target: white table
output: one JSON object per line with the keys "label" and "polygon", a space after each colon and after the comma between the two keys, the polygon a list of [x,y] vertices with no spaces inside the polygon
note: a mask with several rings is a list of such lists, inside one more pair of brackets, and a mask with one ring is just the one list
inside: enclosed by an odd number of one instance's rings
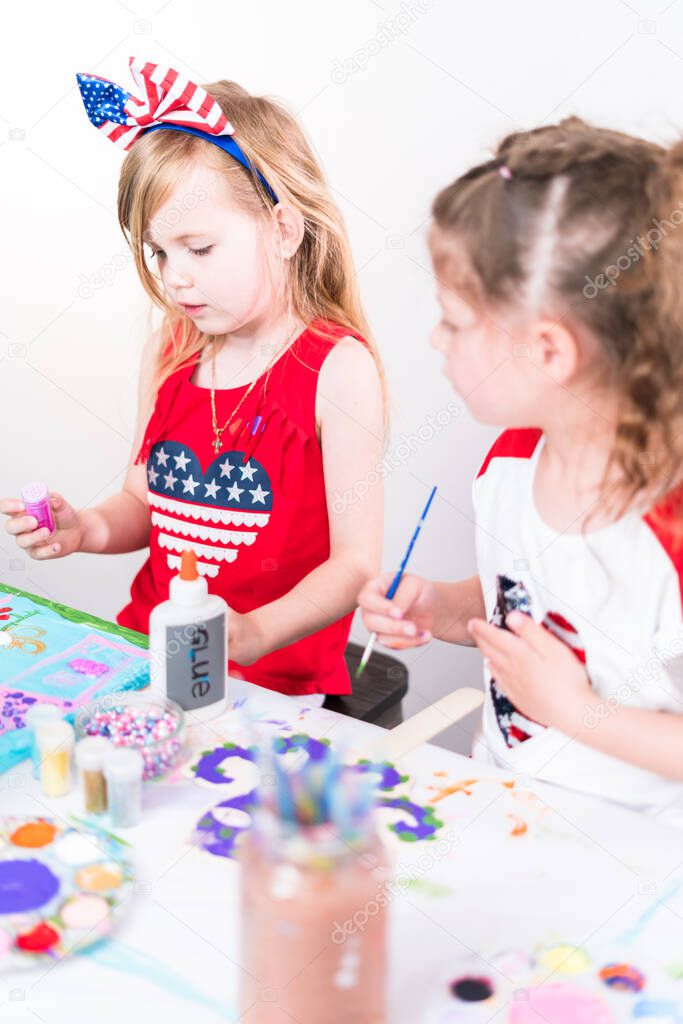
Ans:
{"label": "white table", "polygon": [[[429,744],[405,756],[399,768],[411,778],[404,788],[419,803],[435,799],[443,789],[463,780],[482,779],[437,801],[433,807],[444,823],[436,841],[408,843],[383,828],[398,875],[413,864],[414,882],[392,901],[390,995],[392,1024],[420,1021],[507,1021],[510,1008],[524,999],[531,979],[541,980],[552,972],[544,968],[518,973],[496,954],[564,943],[583,945],[594,965],[587,973],[568,979],[560,969],[545,984],[567,981],[603,994],[615,1020],[629,1020],[639,999],[683,1000],[683,980],[673,981],[663,968],[683,958],[683,896],[677,892],[683,872],[683,832],[618,807],[540,784],[504,786],[512,778]],[[199,1024],[236,1020],[239,952],[236,900],[238,869],[233,861],[211,855],[187,842],[196,823],[225,794],[176,776],[176,780],[146,785],[146,811],[140,826],[119,833],[131,843],[137,880],[127,913],[111,940],[50,967],[19,971],[0,981],[0,1024],[10,1020],[61,1024],[155,1021]],[[289,699],[237,681],[230,694],[238,704],[246,698],[250,714],[290,723],[298,731],[350,741],[359,756],[379,739],[383,731],[321,709],[306,710],[306,698]],[[0,779],[2,813],[63,817],[81,810],[77,791],[62,799],[45,799],[26,762]],[[649,983],[641,997],[610,991],[595,978],[595,969],[612,959],[628,960],[645,970]],[[500,994],[490,1004],[462,1004],[447,996],[447,982],[470,969],[490,975]],[[197,752],[232,736],[235,712],[191,732],[191,746]],[[675,1015],[640,1018],[675,1024]],[[383,811],[387,826],[397,815]]]}

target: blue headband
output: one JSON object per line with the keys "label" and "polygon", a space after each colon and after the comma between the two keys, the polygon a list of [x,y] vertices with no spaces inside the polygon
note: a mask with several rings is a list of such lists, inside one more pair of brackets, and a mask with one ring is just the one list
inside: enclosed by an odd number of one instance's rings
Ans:
{"label": "blue headband", "polygon": [[142,134],[146,134],[160,129],[180,131],[202,138],[220,148],[231,156],[251,173],[256,175],[263,187],[274,204],[278,204],[278,197],[264,176],[249,160],[233,136],[226,135],[216,136],[194,128],[171,124],[157,124],[143,130]]}

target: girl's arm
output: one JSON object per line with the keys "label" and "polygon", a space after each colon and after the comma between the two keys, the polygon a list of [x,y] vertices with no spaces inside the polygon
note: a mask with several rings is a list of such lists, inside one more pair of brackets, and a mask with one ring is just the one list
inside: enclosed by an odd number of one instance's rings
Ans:
{"label": "girl's arm", "polygon": [[436,638],[452,643],[468,646],[474,646],[473,640],[467,628],[467,624],[473,616],[485,616],[485,607],[480,578],[477,574],[469,578],[454,583],[438,582],[434,584],[438,598],[439,615],[434,634]]}
{"label": "girl's arm", "polygon": [[377,475],[383,448],[383,414],[381,385],[374,360],[365,347],[355,339],[347,338],[337,342],[323,364],[318,381],[316,408],[323,458],[330,536],[330,557],[305,577],[286,595],[247,614],[230,616],[230,656],[239,664],[247,665],[270,652],[292,643],[325,627],[354,609],[359,591],[367,579],[377,571],[381,558],[383,518],[383,486]]}
{"label": "girl's arm", "polygon": [[[79,514],[83,527],[83,539],[79,548],[80,552],[111,554],[131,552],[147,547],[149,543],[150,527],[150,515],[147,499],[141,496],[142,485],[146,486],[146,471],[144,465],[129,468],[122,491],[113,495],[97,506],[80,510]],[[141,485],[135,479],[140,477]]]}
{"label": "girl's arm", "polygon": [[556,726],[581,742],[597,750],[674,780],[683,782],[683,714],[634,708],[622,705],[612,706],[591,690],[591,696],[584,700],[581,706],[566,710],[563,716],[564,724]]}

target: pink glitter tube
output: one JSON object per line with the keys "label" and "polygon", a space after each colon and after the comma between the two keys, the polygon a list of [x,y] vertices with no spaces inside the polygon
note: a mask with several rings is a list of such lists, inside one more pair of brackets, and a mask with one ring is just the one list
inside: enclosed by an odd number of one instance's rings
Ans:
{"label": "pink glitter tube", "polygon": [[51,507],[49,494],[47,486],[41,482],[30,482],[21,489],[21,496],[27,514],[36,518],[38,523],[37,529],[47,527],[52,534],[55,530],[55,523]]}

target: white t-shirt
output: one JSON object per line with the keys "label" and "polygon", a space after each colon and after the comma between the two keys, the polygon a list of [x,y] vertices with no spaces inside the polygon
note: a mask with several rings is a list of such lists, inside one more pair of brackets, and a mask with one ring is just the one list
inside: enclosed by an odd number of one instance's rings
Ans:
{"label": "white t-shirt", "polygon": [[[496,579],[499,574],[523,583],[530,595],[532,616],[561,637],[585,663],[593,689],[604,698],[604,715],[618,714],[621,705],[683,713],[683,614],[682,609],[683,537],[677,537],[671,503],[664,503],[644,516],[633,512],[604,528],[583,534],[556,533],[539,516],[533,498],[533,479],[544,440],[540,430],[508,430],[494,443],[473,485],[478,566],[489,620],[496,605]],[[512,706],[485,669],[485,699],[482,728],[474,744],[473,756],[524,774],[612,799],[656,814],[670,808],[675,819],[683,812],[683,784],[598,752],[552,728],[529,721]]]}

